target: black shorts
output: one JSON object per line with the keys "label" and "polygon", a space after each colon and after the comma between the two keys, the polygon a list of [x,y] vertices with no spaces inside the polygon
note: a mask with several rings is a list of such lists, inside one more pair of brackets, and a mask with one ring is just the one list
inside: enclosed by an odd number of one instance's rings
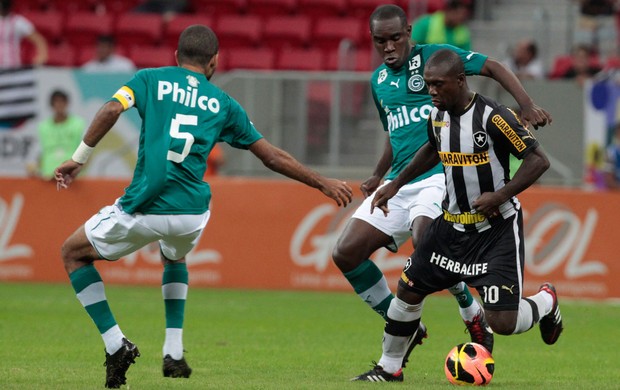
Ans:
{"label": "black shorts", "polygon": [[424,235],[420,243],[407,263],[399,281],[401,287],[419,294],[426,295],[446,289],[461,281],[477,289],[484,303],[485,309],[496,310],[517,310],[521,297],[523,278],[524,254],[523,224],[521,210],[516,214],[504,220],[494,221],[492,227],[482,232],[462,232],[453,228],[452,224],[439,217],[434,220]]}

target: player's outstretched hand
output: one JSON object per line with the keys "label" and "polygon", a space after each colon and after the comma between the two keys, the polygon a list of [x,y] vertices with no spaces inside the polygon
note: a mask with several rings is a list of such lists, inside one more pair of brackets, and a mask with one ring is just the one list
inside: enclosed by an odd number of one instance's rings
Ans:
{"label": "player's outstretched hand", "polygon": [[524,127],[529,127],[530,123],[536,130],[540,126],[544,126],[552,123],[552,117],[550,113],[545,110],[534,103],[527,106],[521,107],[521,117]]}
{"label": "player's outstretched hand", "polygon": [[57,185],[57,189],[59,190],[62,188],[68,188],[75,178],[80,171],[81,171],[82,165],[72,160],[68,160],[63,163],[57,168],[55,170],[54,174]]}
{"label": "player's outstretched hand", "polygon": [[341,181],[337,179],[328,178],[320,189],[325,195],[335,200],[338,206],[346,207],[352,200],[353,195],[351,187],[345,182]]}
{"label": "player's outstretched hand", "polygon": [[394,182],[390,182],[377,190],[374,197],[371,202],[371,215],[374,211],[374,207],[381,209],[386,217],[389,212],[388,205],[388,200],[395,196],[399,189],[394,185]]}
{"label": "player's outstretched hand", "polygon": [[378,176],[372,176],[366,180],[360,185],[360,189],[362,193],[365,198],[369,196],[377,189],[381,182],[382,178]]}

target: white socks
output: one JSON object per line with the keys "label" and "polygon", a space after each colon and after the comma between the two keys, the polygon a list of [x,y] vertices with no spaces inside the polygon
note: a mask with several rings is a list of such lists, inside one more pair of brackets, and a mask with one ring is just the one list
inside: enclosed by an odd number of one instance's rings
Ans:
{"label": "white socks", "polygon": [[164,344],[163,349],[163,356],[169,355],[175,360],[180,360],[183,356],[183,345],[182,341],[183,329],[173,328],[166,328],[166,335]]}
{"label": "white socks", "polygon": [[117,324],[102,334],[102,336],[105,346],[106,352],[111,355],[118,351],[122,346],[122,339],[125,337]]}

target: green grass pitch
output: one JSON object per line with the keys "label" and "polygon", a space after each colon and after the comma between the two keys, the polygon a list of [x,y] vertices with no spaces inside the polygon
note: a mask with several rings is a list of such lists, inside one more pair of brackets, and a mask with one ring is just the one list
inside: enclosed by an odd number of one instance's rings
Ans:
{"label": "green grass pitch", "polygon": [[[454,300],[446,295],[431,296],[426,302],[423,319],[429,330],[429,338],[413,352],[411,365],[405,368],[405,384],[350,383],[350,378],[369,369],[372,361],[380,358],[383,321],[352,293],[334,293],[222,290],[190,288],[184,336],[187,360],[194,370],[191,379],[164,379],[161,373],[161,351],[164,333],[163,305],[160,288],[107,285],[107,295],[118,322],[126,335],[139,346],[142,355],[127,373],[129,389],[362,389],[374,387],[436,389],[452,388],[443,375],[443,360],[453,346],[469,339],[460,320]],[[78,302],[69,284],[33,284],[1,283],[0,288],[0,389],[102,389],[104,384],[103,344],[96,328]],[[620,389],[619,346],[620,306],[607,303],[561,301],[565,330],[557,344],[549,347],[542,342],[538,329],[516,336],[495,336],[496,373],[489,387],[499,389]]]}

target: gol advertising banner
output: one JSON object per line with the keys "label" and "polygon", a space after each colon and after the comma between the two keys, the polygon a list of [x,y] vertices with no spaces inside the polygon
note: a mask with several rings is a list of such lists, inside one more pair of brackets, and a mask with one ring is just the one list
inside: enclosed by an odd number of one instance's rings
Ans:
{"label": "gol advertising banner", "polygon": [[[317,191],[292,181],[225,178],[216,178],[211,183],[214,194],[211,219],[199,244],[187,257],[192,286],[261,289],[350,290],[350,286],[332,263],[331,251],[339,235],[361,198],[357,192],[355,203],[343,209]],[[616,261],[617,248],[620,193],[584,192],[579,190],[531,188],[519,197],[525,212],[526,254],[525,293],[535,293],[542,281],[552,281],[563,296],[590,299],[620,298],[620,285],[616,280],[620,270],[620,263]],[[128,182],[84,179],[76,181],[70,190],[57,191],[54,183],[25,179],[0,179],[0,281],[30,281],[69,282],[60,261],[60,248],[64,240],[89,217],[121,195]],[[113,263],[99,262],[97,266],[106,282],[134,284],[160,284],[161,269],[158,246],[151,245]],[[411,244],[406,244],[397,255],[384,250],[378,251],[373,257],[394,287],[406,259],[411,251]]]}

